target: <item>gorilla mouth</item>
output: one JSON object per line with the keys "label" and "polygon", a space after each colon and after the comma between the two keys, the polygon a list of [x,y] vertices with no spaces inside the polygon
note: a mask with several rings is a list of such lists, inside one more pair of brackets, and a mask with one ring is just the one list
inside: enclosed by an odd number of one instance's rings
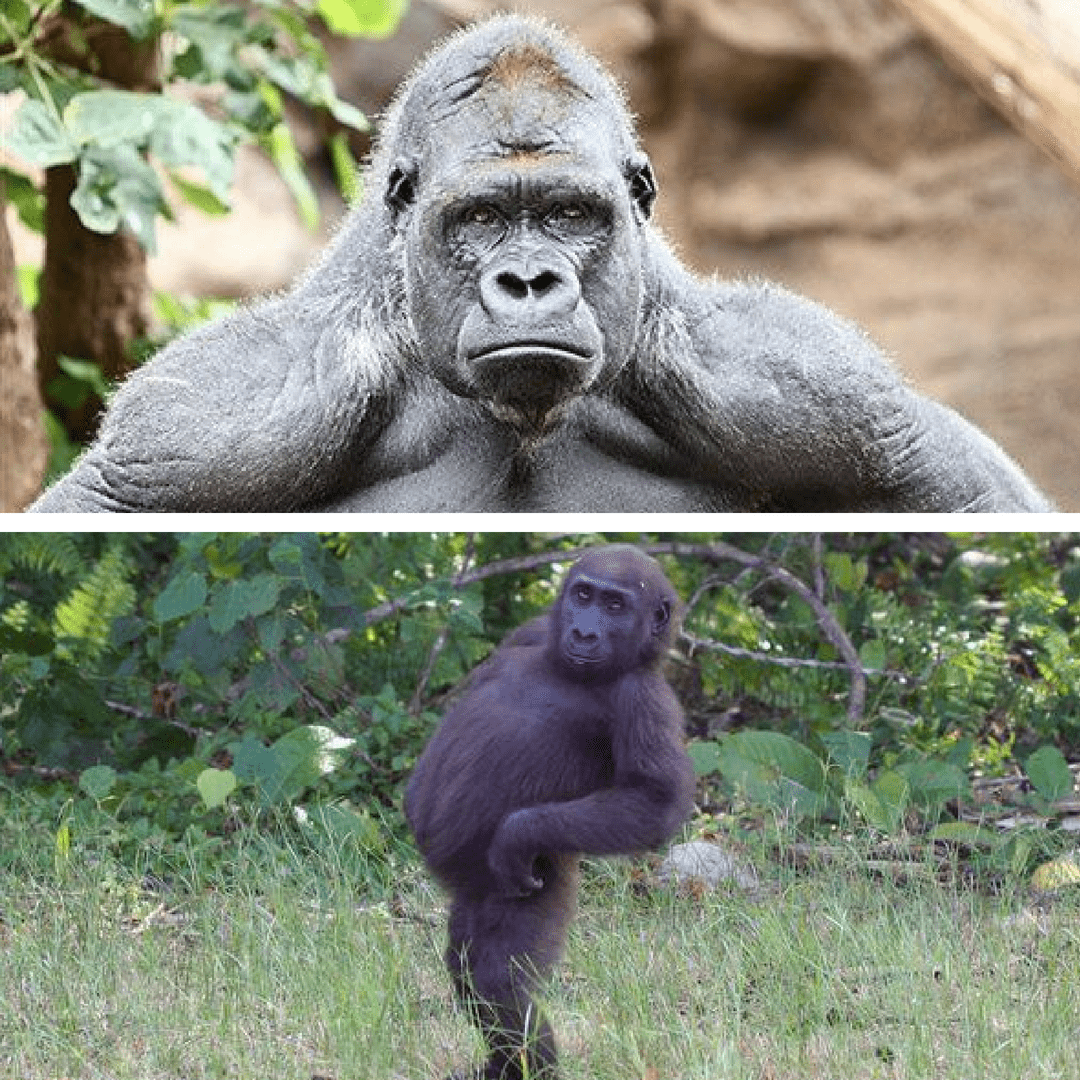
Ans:
{"label": "gorilla mouth", "polygon": [[539,341],[526,341],[494,346],[475,353],[469,357],[470,362],[488,364],[494,363],[501,364],[536,361],[574,366],[591,362],[594,357],[592,352],[562,343]]}
{"label": "gorilla mouth", "polygon": [[573,663],[577,665],[587,666],[601,663],[602,657],[595,653],[583,653],[568,649],[566,651],[567,658]]}
{"label": "gorilla mouth", "polygon": [[588,389],[595,376],[597,362],[595,353],[566,344],[547,341],[536,341],[497,345],[474,354],[469,358],[475,383],[496,414],[524,432],[539,436],[550,430],[557,421],[562,409]]}

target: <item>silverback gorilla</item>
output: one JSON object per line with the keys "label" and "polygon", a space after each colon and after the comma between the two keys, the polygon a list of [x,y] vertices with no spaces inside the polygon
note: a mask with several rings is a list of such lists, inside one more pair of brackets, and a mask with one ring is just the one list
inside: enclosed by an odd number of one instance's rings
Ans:
{"label": "silverback gorilla", "polygon": [[551,612],[514,631],[475,674],[463,697],[448,711],[416,766],[405,795],[406,815],[428,867],[451,895],[446,961],[459,999],[483,1034],[490,1054],[484,1067],[468,1075],[487,1080],[552,1080],[557,1074],[554,1035],[532,999],[537,980],[550,972],[559,957],[576,903],[578,855],[632,853],[664,844],[692,810],[694,774],[682,744],[684,716],[658,666],[670,634],[678,598],[656,562],[634,548],[616,547],[586,554],[574,564]]}
{"label": "silverback gorilla", "polygon": [[544,24],[503,15],[453,37],[418,67],[389,112],[367,175],[366,195],[320,263],[290,292],[200,328],[168,347],[120,387],[96,440],[72,471],[32,506],[40,511],[804,511],[1013,511],[1049,509],[1046,501],[992,441],[947,408],[912,393],[863,334],[828,311],[771,285],[701,281],[679,263],[649,221],[657,186],[617,87],[597,63]]}

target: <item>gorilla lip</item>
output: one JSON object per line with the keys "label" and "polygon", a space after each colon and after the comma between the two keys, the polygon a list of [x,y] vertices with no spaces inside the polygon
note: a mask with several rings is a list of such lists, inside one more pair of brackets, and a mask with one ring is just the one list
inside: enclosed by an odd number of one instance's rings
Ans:
{"label": "gorilla lip", "polygon": [[554,359],[561,362],[570,361],[576,364],[581,361],[592,361],[595,355],[591,352],[577,349],[564,344],[540,341],[532,342],[528,341],[491,346],[469,356],[469,362],[486,361],[512,362],[533,358]]}
{"label": "gorilla lip", "polygon": [[566,652],[567,657],[574,663],[580,665],[590,665],[599,663],[602,659],[599,655],[590,653],[582,653],[574,651],[568,648]]}

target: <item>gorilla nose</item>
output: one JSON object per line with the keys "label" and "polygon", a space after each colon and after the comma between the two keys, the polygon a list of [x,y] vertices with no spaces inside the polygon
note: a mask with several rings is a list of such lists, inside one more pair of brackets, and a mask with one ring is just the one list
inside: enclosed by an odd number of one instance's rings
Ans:
{"label": "gorilla nose", "polygon": [[509,268],[504,265],[483,275],[480,282],[481,300],[490,317],[496,322],[514,324],[545,324],[565,319],[573,313],[580,299],[580,285],[575,275],[550,267],[531,269]]}

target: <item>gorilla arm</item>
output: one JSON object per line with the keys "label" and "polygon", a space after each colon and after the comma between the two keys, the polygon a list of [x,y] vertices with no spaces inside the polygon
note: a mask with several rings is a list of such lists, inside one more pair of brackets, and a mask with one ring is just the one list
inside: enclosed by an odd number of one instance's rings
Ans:
{"label": "gorilla arm", "polygon": [[314,505],[334,493],[348,465],[378,431],[370,416],[377,395],[360,333],[349,334],[333,319],[318,320],[304,314],[287,298],[246,309],[194,331],[166,349],[122,384],[110,406],[97,439],[72,470],[29,508],[39,512],[292,510]]}
{"label": "gorilla arm", "polygon": [[[651,394],[633,393],[625,403],[685,453],[719,471],[709,479],[721,487],[745,491],[749,509],[801,511],[1049,511],[1052,506],[996,444],[952,410],[913,393],[863,332],[822,307],[770,284],[697,286],[687,328],[688,348],[665,351],[665,362],[645,377]],[[699,357],[700,369],[684,357]]]}
{"label": "gorilla arm", "polygon": [[540,856],[559,853],[601,855],[630,854],[655,848],[666,842],[693,810],[694,771],[682,744],[682,713],[673,692],[661,676],[647,671],[623,675],[614,694],[612,752],[614,775],[611,785],[576,799],[524,807],[506,815],[496,831],[488,851],[488,865],[504,896],[522,896],[538,890],[545,883],[536,876],[535,860]]}

